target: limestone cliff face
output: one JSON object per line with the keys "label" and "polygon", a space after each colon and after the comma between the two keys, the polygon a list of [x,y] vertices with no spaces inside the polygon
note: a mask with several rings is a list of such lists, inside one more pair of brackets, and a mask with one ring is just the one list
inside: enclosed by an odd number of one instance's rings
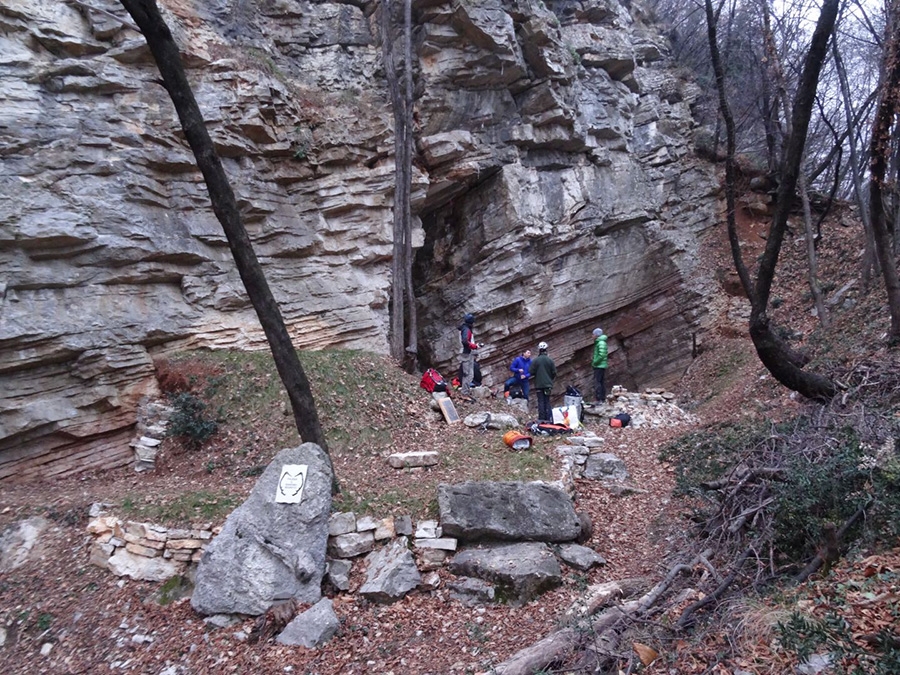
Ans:
{"label": "limestone cliff face", "polygon": [[[485,374],[499,382],[514,352],[546,339],[561,370],[560,384],[587,385],[591,329],[600,325],[611,336],[610,380],[632,386],[673,381],[686,367],[703,313],[705,279],[694,266],[698,233],[710,224],[715,184],[711,170],[693,156],[690,144],[692,87],[665,70],[663,41],[617,1],[424,0],[415,4],[417,145],[413,209],[421,221],[415,270],[423,364],[453,370],[458,346],[455,329],[465,311],[475,312]],[[111,0],[0,0],[0,154],[0,478],[122,465],[130,459],[137,401],[154,393],[152,355],[185,347],[264,348],[261,331],[231,261],[231,255],[148,51],[121,6]],[[235,189],[244,218],[296,344],[301,348],[342,347],[386,352],[389,305],[393,166],[392,122],[377,39],[377,5],[364,2],[161,0],[183,53],[198,100]]]}

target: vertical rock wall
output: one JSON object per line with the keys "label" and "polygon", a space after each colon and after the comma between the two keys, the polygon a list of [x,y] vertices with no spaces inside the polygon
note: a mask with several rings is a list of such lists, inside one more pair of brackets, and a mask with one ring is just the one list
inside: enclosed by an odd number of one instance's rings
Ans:
{"label": "vertical rock wall", "polygon": [[665,68],[663,40],[657,36],[616,1],[484,2],[431,5],[422,12],[420,87],[424,93],[418,104],[423,125],[420,147],[431,179],[422,211],[427,240],[416,261],[425,359],[455,373],[458,340],[455,329],[466,311],[476,314],[478,339],[487,344],[481,355],[482,369],[495,383],[504,380],[511,357],[543,340],[560,369],[558,392],[571,383],[590,396],[592,329],[599,326],[610,336],[610,380],[630,387],[673,384],[691,360],[693,335],[700,329],[707,283],[696,264],[698,237],[711,223],[716,182],[710,168],[692,154],[690,105],[698,90]]}
{"label": "vertical rock wall", "polygon": [[[425,229],[415,266],[424,364],[455,369],[455,326],[465,310],[477,313],[487,375],[497,380],[515,351],[547,339],[567,384],[586,378],[591,329],[599,324],[612,336],[611,380],[628,385],[672,382],[686,365],[702,311],[702,280],[693,266],[697,235],[708,224],[714,186],[710,171],[690,153],[692,86],[675,79],[660,65],[664,44],[614,0],[549,2],[501,0],[415,2],[417,169],[413,185],[414,208]],[[54,475],[127,463],[138,401],[154,392],[152,356],[186,347],[259,349],[266,347],[202,183],[142,38],[114,0],[0,0],[0,154],[0,478]],[[385,95],[375,2],[160,1],[184,55],[195,93],[235,189],[246,223],[298,348],[345,347],[387,352],[393,180],[392,116]]]}

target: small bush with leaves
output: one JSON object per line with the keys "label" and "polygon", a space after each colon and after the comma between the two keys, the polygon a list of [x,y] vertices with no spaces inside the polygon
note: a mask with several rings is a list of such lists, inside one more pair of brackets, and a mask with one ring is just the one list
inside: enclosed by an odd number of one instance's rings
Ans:
{"label": "small bush with leaves", "polygon": [[220,368],[199,359],[182,359],[172,360],[164,358],[159,358],[154,363],[157,381],[162,392],[168,395],[173,395],[187,392],[198,394],[204,391],[206,396],[210,396],[222,382],[222,373]]}
{"label": "small bush with leaves", "polygon": [[806,662],[816,653],[828,653],[833,665],[827,671],[839,675],[894,675],[900,671],[900,644],[891,631],[884,629],[870,640],[871,650],[864,649],[854,641],[849,625],[844,618],[832,612],[827,613],[821,620],[794,612],[786,622],[777,624],[781,646],[785,649],[796,654],[801,662]]}
{"label": "small bush with leaves", "polygon": [[783,453],[786,470],[783,481],[772,485],[776,499],[775,518],[775,546],[790,560],[805,560],[816,553],[816,547],[821,545],[826,528],[839,528],[850,521],[853,515],[864,508],[866,517],[858,519],[838,543],[843,549],[852,541],[896,538],[900,528],[900,464],[893,456],[892,443],[889,452],[880,453],[869,443],[862,442],[856,429],[850,426],[809,429],[809,433],[817,432],[826,438],[815,451],[810,436],[795,437]]}
{"label": "small bush with leaves", "polygon": [[661,451],[659,460],[675,464],[676,478],[676,493],[684,496],[696,494],[700,483],[718,479],[733,467],[743,453],[766,439],[765,427],[733,424],[721,424],[683,436],[673,441]]}
{"label": "small bush with leaves", "polygon": [[206,415],[206,404],[194,394],[183,392],[172,397],[171,401],[174,411],[170,417],[167,431],[168,435],[183,439],[187,446],[196,449],[216,433],[218,426],[217,422]]}

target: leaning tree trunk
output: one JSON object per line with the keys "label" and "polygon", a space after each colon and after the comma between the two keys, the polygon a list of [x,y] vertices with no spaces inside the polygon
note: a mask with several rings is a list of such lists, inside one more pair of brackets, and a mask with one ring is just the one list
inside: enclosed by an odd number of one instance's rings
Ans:
{"label": "leaning tree trunk", "polygon": [[[767,308],[776,267],[787,224],[790,207],[794,197],[819,74],[827,52],[827,45],[835,23],[839,0],[825,0],[804,64],[797,93],[792,106],[787,143],[783,154],[775,210],[770,227],[765,250],[760,262],[755,283],[750,289],[748,274],[741,258],[739,247],[729,219],[729,233],[735,265],[751,303],[749,331],[760,360],[779,382],[809,398],[825,401],[837,392],[834,383],[827,378],[803,370],[803,361],[778,335],[767,314]],[[712,6],[712,0],[705,0],[709,43],[719,96],[720,110],[727,120],[730,114],[725,95],[724,73],[719,56],[715,25],[718,17]],[[733,206],[735,185],[726,178],[726,195],[730,210]],[[734,153],[733,145],[728,154]]]}
{"label": "leaning tree trunk", "polygon": [[886,224],[883,199],[883,191],[890,144],[890,134],[895,117],[900,109],[900,0],[894,0],[889,5],[888,34],[885,44],[884,77],[882,84],[871,137],[870,166],[870,212],[877,251],[888,297],[891,320],[889,339],[892,344],[900,343],[900,282],[894,257],[891,237]]}
{"label": "leaning tree trunk", "polygon": [[743,261],[736,223],[736,171],[735,158],[736,154],[735,123],[727,98],[724,71],[718,47],[717,31],[718,13],[714,13],[711,0],[705,0],[708,36],[711,48],[711,56],[717,88],[721,116],[726,132],[726,148],[725,167],[726,221],[730,247],[738,276],[747,297],[754,303],[754,289],[749,272]]}
{"label": "leaning tree trunk", "polygon": [[805,59],[791,113],[790,132],[782,165],[774,213],[764,253],[760,262],[755,291],[757,305],[751,308],[750,333],[760,359],[776,379],[786,386],[811,399],[827,400],[837,392],[835,384],[828,378],[803,370],[802,363],[775,331],[767,315],[767,307],[777,263],[798,181],[800,167],[819,76],[827,53],[828,42],[833,31],[840,0],[825,0]]}
{"label": "leaning tree trunk", "polygon": [[262,326],[272,352],[276,367],[289,396],[297,429],[302,440],[318,444],[331,462],[309,383],[290,338],[278,305],[272,294],[241,218],[232,189],[206,128],[202,115],[184,71],[178,48],[154,0],[121,0],[122,4],[138,25],[146,40],[162,77],[162,83],[172,99],[183,130],[205,180],[215,214],[223,228],[239,273]]}

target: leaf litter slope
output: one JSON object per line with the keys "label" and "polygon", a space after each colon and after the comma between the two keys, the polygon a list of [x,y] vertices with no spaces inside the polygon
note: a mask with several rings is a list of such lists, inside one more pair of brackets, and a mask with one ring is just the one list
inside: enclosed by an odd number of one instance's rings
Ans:
{"label": "leaf litter slope", "polygon": [[[485,669],[557,627],[565,611],[590,584],[625,576],[654,575],[668,542],[664,533],[671,476],[656,460],[656,445],[673,430],[614,430],[589,421],[623,459],[645,492],[617,499],[581,481],[577,506],[595,519],[594,537],[588,544],[605,556],[609,564],[587,573],[566,569],[564,585],[523,608],[500,606],[469,608],[450,598],[445,584],[453,578],[442,569],[437,590],[419,591],[391,606],[370,605],[352,593],[334,595],[335,610],[342,621],[341,634],[320,651],[249,644],[233,636],[243,628],[248,634],[253,622],[210,632],[185,601],[163,606],[152,599],[160,584],[121,580],[89,564],[84,528],[90,503],[107,502],[119,517],[171,524],[219,524],[249,492],[259,472],[280,448],[297,442],[287,406],[266,354],[199,353],[173,366],[192,375],[192,387],[219,419],[218,433],[198,450],[186,450],[174,439],[165,439],[157,471],[137,477],[129,468],[44,483],[10,486],[0,498],[3,525],[35,513],[49,516],[53,525],[34,561],[6,574],[0,587],[3,626],[9,626],[6,646],[0,649],[0,664],[6,672],[99,672],[116,669],[156,672],[171,664],[191,672],[232,671],[282,672],[285,666],[322,673],[355,672],[435,673]],[[538,439],[530,452],[513,452],[501,442],[502,432],[446,426],[415,379],[397,369],[385,358],[366,353],[325,352],[302,355],[315,391],[343,492],[334,507],[379,516],[410,514],[415,519],[436,517],[436,485],[470,479],[507,480],[555,479],[558,469],[555,457],[556,439]],[[389,453],[434,449],[442,454],[438,467],[414,471],[390,469],[386,460]],[[483,405],[458,401],[461,416],[486,408],[509,413],[502,400],[492,399]],[[351,592],[363,583],[363,564],[355,564]],[[53,645],[48,656],[39,654],[44,643]]]}
{"label": "leaf litter slope", "polygon": [[[495,606],[469,608],[450,598],[445,586],[452,576],[441,569],[438,589],[417,591],[391,606],[370,605],[352,593],[363,583],[363,564],[355,564],[350,593],[332,595],[342,632],[320,651],[246,642],[252,622],[210,631],[184,600],[161,606],[154,598],[160,584],[121,580],[89,564],[84,528],[90,503],[109,502],[113,513],[129,519],[181,524],[223,522],[228,512],[248,494],[258,474],[280,448],[297,443],[286,401],[267,354],[201,353],[174,360],[182,370],[195,370],[192,386],[219,418],[219,432],[198,450],[185,451],[175,439],[166,439],[156,473],[139,476],[127,469],[4,488],[0,501],[0,525],[36,514],[48,516],[52,525],[27,564],[0,576],[0,620],[7,631],[0,666],[6,672],[224,672],[435,673],[483,671],[562,625],[566,611],[592,584],[635,576],[661,577],[687,529],[672,498],[672,468],[657,461],[660,448],[689,427],[608,429],[600,420],[588,422],[606,441],[605,449],[623,458],[640,491],[618,498],[588,481],[578,481],[577,508],[591,514],[595,530],[588,544],[607,558],[607,565],[585,573],[566,569],[564,585],[522,608]],[[451,429],[429,408],[427,395],[412,378],[381,357],[365,353],[327,352],[303,355],[343,490],[335,507],[378,516],[410,514],[416,519],[436,516],[436,484],[471,479],[527,480],[556,478],[555,439],[539,439],[530,453],[513,453],[500,442],[500,432],[482,432],[457,425]],[[703,352],[688,372],[679,392],[705,423],[753,416],[786,417],[803,405],[765,374],[744,334],[740,298],[723,294],[713,307]],[[784,296],[775,319],[801,319],[798,332],[816,347],[815,320],[809,317],[799,237],[786,247],[787,263],[776,284]],[[834,316],[842,334],[868,335],[871,345],[883,327],[877,298],[851,286]],[[856,256],[853,236],[833,225],[839,236],[821,248],[823,279],[832,274],[834,294],[850,281]],[[439,466],[415,472],[390,470],[385,459],[391,452],[437,449],[443,454]],[[714,660],[717,641],[728,640],[725,632],[695,646],[680,672],[700,672]],[[823,341],[815,355],[819,364],[866,358],[865,350],[847,339],[839,350]],[[724,240],[713,236],[706,252],[708,265],[726,275],[730,267]],[[460,402],[462,417],[482,407]],[[507,413],[507,407],[495,399],[488,406]]]}

